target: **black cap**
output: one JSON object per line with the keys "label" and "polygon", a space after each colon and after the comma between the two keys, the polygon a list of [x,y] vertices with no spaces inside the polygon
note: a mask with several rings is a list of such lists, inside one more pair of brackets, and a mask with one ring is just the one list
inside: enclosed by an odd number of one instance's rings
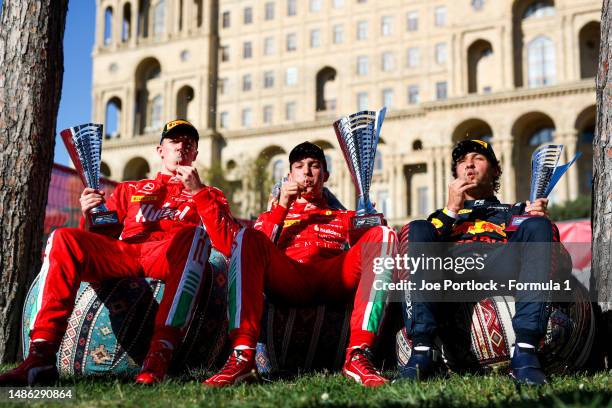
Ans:
{"label": "black cap", "polygon": [[310,142],[306,141],[294,147],[291,151],[289,155],[289,160],[290,168],[293,163],[301,160],[307,158],[311,158],[318,159],[322,164],[324,168],[325,172],[327,172],[327,164],[324,152],[320,147]]}
{"label": "black cap", "polygon": [[492,148],[490,143],[481,140],[477,140],[466,140],[458,142],[455,146],[452,152],[452,161],[454,165],[456,162],[468,153],[475,152],[483,154],[492,164],[499,167],[499,163]]}
{"label": "black cap", "polygon": [[170,121],[165,124],[161,134],[160,143],[161,144],[164,138],[173,136],[180,132],[181,134],[189,136],[193,138],[197,142],[199,139],[199,135],[197,129],[189,122],[185,120],[178,119],[176,120]]}

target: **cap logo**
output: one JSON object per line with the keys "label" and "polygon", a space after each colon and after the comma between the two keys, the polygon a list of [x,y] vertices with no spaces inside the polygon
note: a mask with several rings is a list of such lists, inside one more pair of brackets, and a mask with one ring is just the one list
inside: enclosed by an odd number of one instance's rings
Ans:
{"label": "cap logo", "polygon": [[481,145],[486,149],[488,148],[488,143],[484,141],[480,140],[472,140],[472,141]]}
{"label": "cap logo", "polygon": [[175,121],[171,121],[166,124],[166,131],[168,131],[175,127],[179,125],[186,125],[190,126],[192,125],[188,122],[183,120],[173,120]]}

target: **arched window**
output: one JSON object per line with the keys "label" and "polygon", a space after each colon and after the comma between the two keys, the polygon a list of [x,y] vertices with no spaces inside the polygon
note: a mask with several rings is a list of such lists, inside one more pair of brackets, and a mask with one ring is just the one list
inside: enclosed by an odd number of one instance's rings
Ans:
{"label": "arched window", "polygon": [[316,111],[335,111],[336,107],[337,93],[336,70],[330,67],[325,67],[318,72],[316,78]]}
{"label": "arched window", "polygon": [[541,128],[537,130],[529,137],[528,142],[529,146],[538,146],[543,144],[552,142],[554,137],[554,133],[555,129],[554,128],[544,127],[546,128]]}
{"label": "arched window", "polygon": [[412,147],[413,151],[419,151],[423,149],[422,141],[418,139],[414,141]]}
{"label": "arched window", "polygon": [[192,122],[194,121],[194,91],[192,87],[188,86],[183,86],[179,91],[177,95],[176,117],[182,118]]}
{"label": "arched window", "polygon": [[150,0],[140,0],[138,11],[139,15],[138,16],[138,34],[140,37],[147,38],[149,35],[149,26]]}
{"label": "arched window", "polygon": [[[135,73],[135,82],[136,86],[135,99],[135,115],[134,119],[135,133],[139,135],[157,129],[152,127],[153,120],[151,115],[153,114],[153,96],[161,96],[158,100],[157,106],[163,103],[161,97],[165,91],[164,83],[161,78],[161,67],[159,61],[154,58],[145,58],[138,66]],[[162,117],[161,109],[158,117]]]}
{"label": "arched window", "polygon": [[546,36],[539,36],[528,44],[527,50],[528,54],[528,83],[529,87],[536,87],[554,84],[556,81],[556,68],[554,42]]}
{"label": "arched window", "polygon": [[121,38],[123,42],[128,42],[131,37],[132,22],[131,21],[132,17],[131,6],[130,2],[124,4],[123,10],[122,33]]}
{"label": "arched window", "polygon": [[163,99],[162,95],[157,95],[151,100],[150,115],[150,119],[149,126],[151,130],[156,130],[160,129],[163,125]]}
{"label": "arched window", "polygon": [[201,27],[203,22],[203,7],[202,0],[194,0],[195,10],[196,10],[195,17],[195,21],[196,27]]}
{"label": "arched window", "polygon": [[101,162],[100,165],[100,172],[104,177],[109,178],[111,177],[111,173],[110,168],[107,163],[103,162]]}
{"label": "arched window", "polygon": [[106,108],[105,131],[105,138],[116,138],[120,137],[121,115],[122,104],[120,98],[113,98],[108,101]]}
{"label": "arched window", "polygon": [[590,22],[581,29],[579,33],[580,66],[581,78],[591,78],[595,77],[597,72],[598,56],[600,45],[600,22]]}
{"label": "arched window", "polygon": [[487,93],[491,91],[492,85],[495,81],[495,77],[493,55],[493,50],[491,45],[488,41],[482,40],[476,40],[468,49],[468,93]]}
{"label": "arched window", "polygon": [[555,8],[553,2],[549,0],[537,0],[528,6],[523,14],[523,19],[538,18],[546,17],[555,15]]}
{"label": "arched window", "polygon": [[159,0],[155,6],[154,10],[153,21],[153,34],[155,38],[160,38],[165,30],[165,6],[166,8],[165,0]]}
{"label": "arched window", "polygon": [[113,15],[113,11],[112,7],[107,7],[105,11],[104,18],[104,45],[109,45],[112,41],[112,29]]}

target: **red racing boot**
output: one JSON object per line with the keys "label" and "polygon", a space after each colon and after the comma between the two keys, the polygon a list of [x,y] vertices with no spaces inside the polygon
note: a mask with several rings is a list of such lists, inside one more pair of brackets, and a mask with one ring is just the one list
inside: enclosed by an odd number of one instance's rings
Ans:
{"label": "red racing boot", "polygon": [[59,377],[56,365],[56,358],[57,346],[51,342],[45,341],[30,342],[29,355],[18,367],[0,374],[0,386],[23,386],[46,385],[52,385],[57,381]]}
{"label": "red racing boot", "polygon": [[253,348],[249,348],[245,349],[234,349],[222,369],[216,374],[204,381],[203,384],[210,387],[223,387],[237,384],[241,382],[246,382],[258,379],[257,371],[255,361],[256,350]]}
{"label": "red racing boot", "polygon": [[153,341],[145,359],[141,371],[135,378],[136,383],[146,385],[152,385],[162,382],[165,377],[173,355],[173,348],[170,342],[163,340]]}
{"label": "red racing boot", "polygon": [[379,371],[375,369],[371,361],[371,353],[367,347],[357,347],[353,348],[347,349],[345,362],[343,367],[342,372],[345,377],[350,378],[367,387],[376,387],[381,386],[387,383],[389,380],[382,376]]}

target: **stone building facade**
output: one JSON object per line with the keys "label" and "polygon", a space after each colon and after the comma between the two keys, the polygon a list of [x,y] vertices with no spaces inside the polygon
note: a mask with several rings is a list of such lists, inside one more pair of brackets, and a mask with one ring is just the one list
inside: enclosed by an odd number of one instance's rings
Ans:
{"label": "stone building facade", "polygon": [[580,150],[584,155],[563,179],[553,195],[554,202],[562,202],[590,192],[592,173],[592,139],[595,126],[595,84],[600,36],[601,1],[594,0],[222,0],[97,0],[97,35],[93,58],[93,120],[106,124],[102,169],[115,180],[142,178],[160,165],[153,149],[164,121],[180,116],[193,122],[201,132],[198,165],[203,168],[218,165],[239,190],[233,195],[241,216],[253,215],[267,196],[247,182],[250,163],[257,160],[267,169],[267,177],[277,179],[288,171],[287,155],[293,146],[306,139],[323,146],[331,164],[330,188],[350,208],[356,196],[333,130],[332,124],[338,117],[360,110],[387,107],[387,117],[383,125],[371,196],[394,226],[427,214],[446,203],[447,185],[451,179],[450,152],[455,141],[477,137],[491,142],[503,166],[501,200],[509,202],[528,199],[531,153],[541,143],[556,142],[565,144],[564,161]]}

